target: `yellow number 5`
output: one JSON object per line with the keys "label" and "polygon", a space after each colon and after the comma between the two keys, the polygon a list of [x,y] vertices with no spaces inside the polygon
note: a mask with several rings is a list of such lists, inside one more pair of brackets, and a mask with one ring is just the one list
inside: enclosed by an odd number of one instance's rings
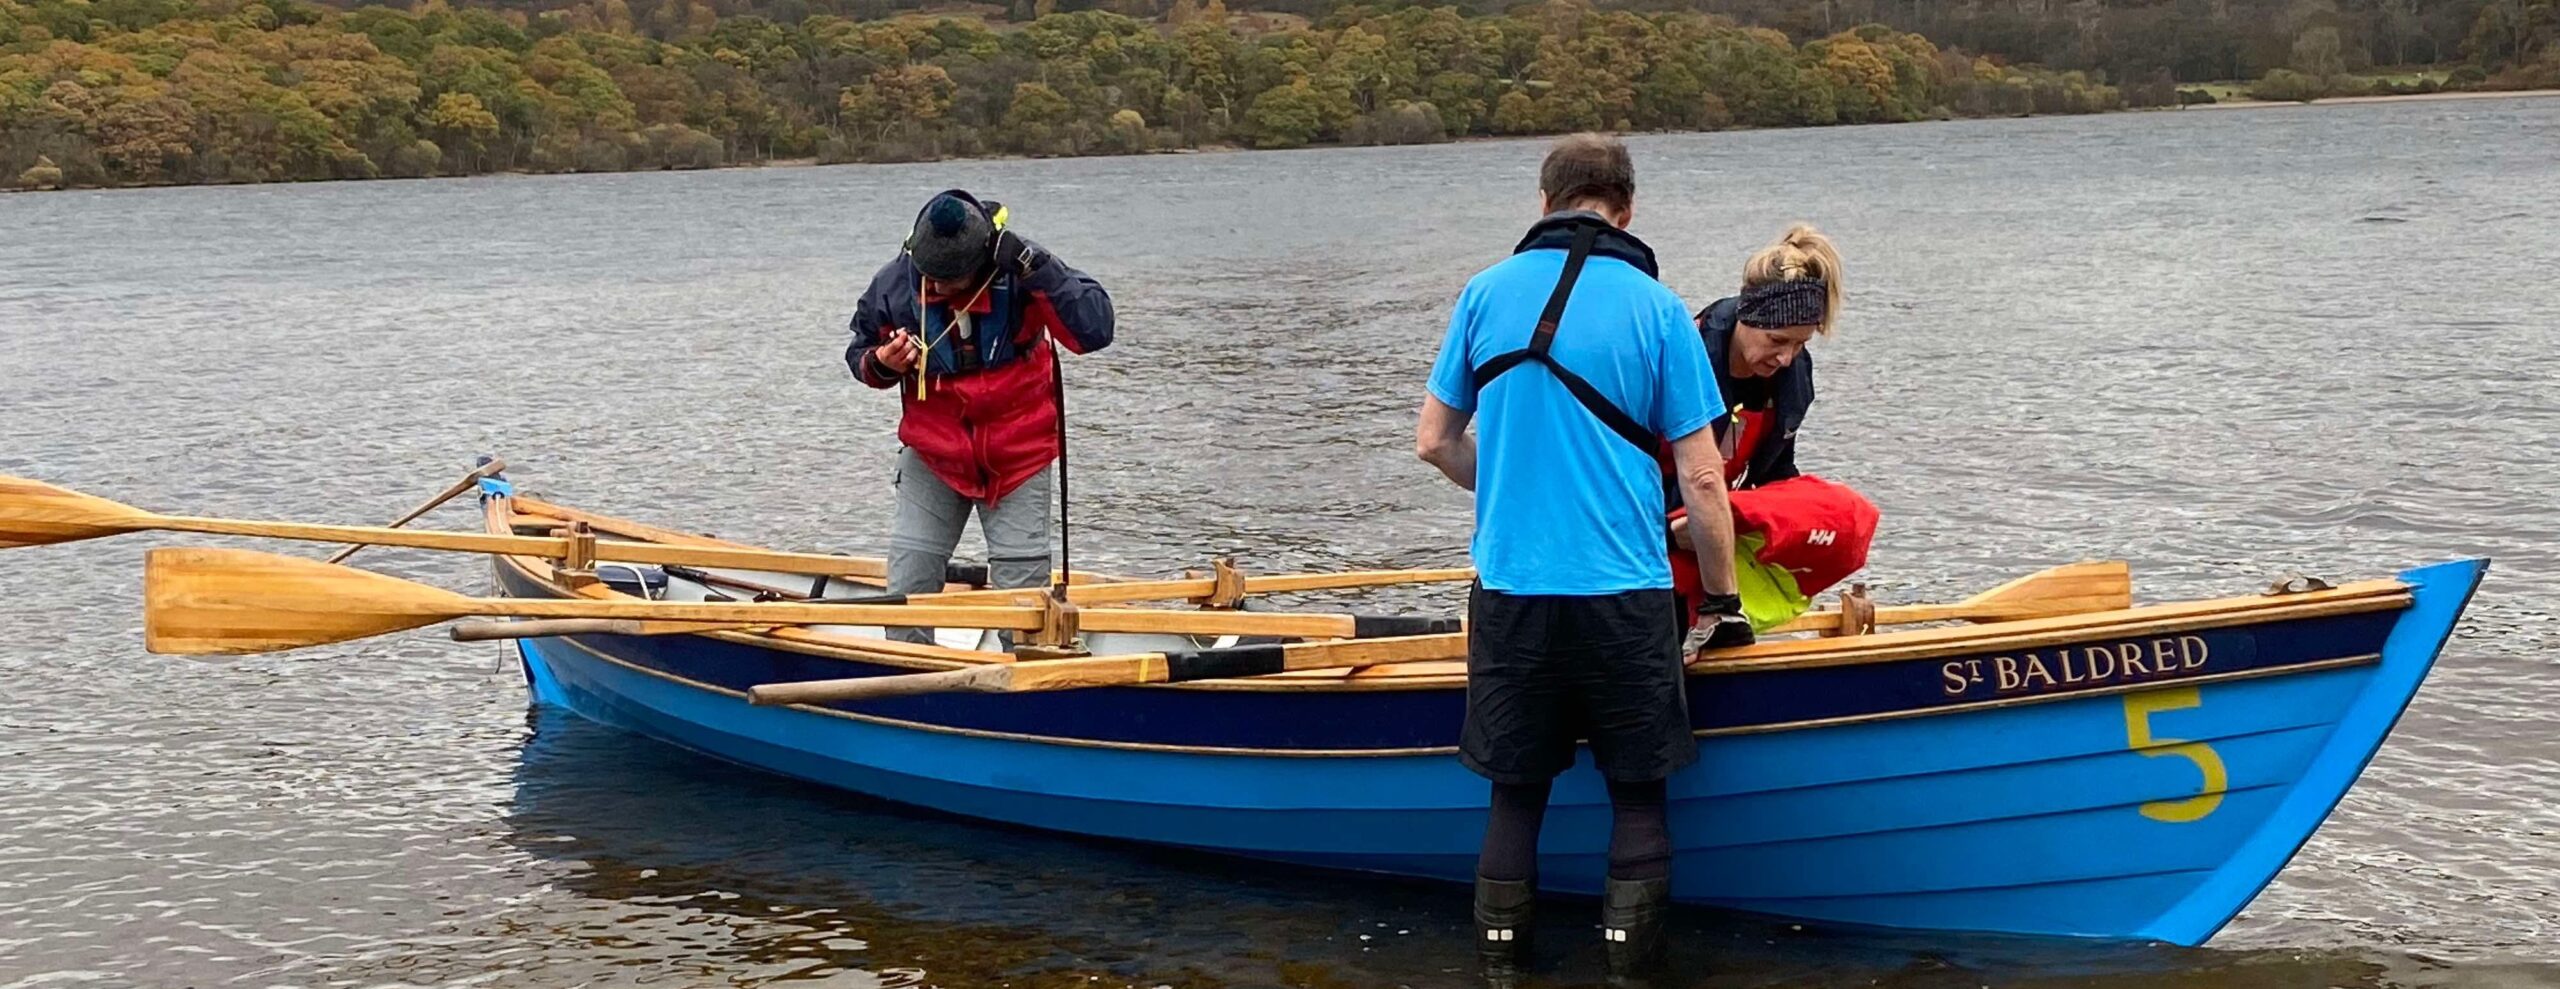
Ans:
{"label": "yellow number 5", "polygon": [[2203,819],[2217,809],[2227,788],[2227,770],[2219,756],[2204,743],[2153,736],[2148,717],[2162,711],[2200,707],[2200,694],[2195,686],[2124,695],[2128,747],[2147,757],[2176,756],[2194,763],[2202,775],[2202,787],[2197,796],[2178,800],[2146,802],[2139,808],[2144,816],[2164,822],[2185,823]]}

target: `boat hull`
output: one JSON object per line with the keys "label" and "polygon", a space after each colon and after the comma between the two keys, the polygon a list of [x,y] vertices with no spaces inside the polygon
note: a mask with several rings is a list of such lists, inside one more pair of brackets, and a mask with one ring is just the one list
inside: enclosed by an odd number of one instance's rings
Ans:
{"label": "boat hull", "polygon": [[[1862,667],[1816,666],[1692,680],[1702,759],[1671,781],[1675,899],[1692,903],[1842,924],[2202,943],[2239,911],[2309,837],[2371,758],[2432,664],[2486,565],[2468,561],[2409,571],[2407,607],[2144,638],[2106,635],[2037,653],[1931,659],[1919,688],[1911,670],[1865,678]],[[1456,881],[1469,879],[1482,833],[1487,786],[1449,754],[1464,696],[1455,689],[1351,691],[1084,690],[1045,695],[949,695],[854,711],[750,707],[741,693],[751,683],[851,674],[845,662],[707,637],[528,639],[518,644],[536,701],[747,766],[937,811],[1099,838],[1148,842],[1283,862]],[[1559,781],[1541,844],[1540,885],[1553,893],[1596,893],[1606,865],[1608,801],[1587,757]],[[542,595],[530,575],[500,566],[509,593]]]}

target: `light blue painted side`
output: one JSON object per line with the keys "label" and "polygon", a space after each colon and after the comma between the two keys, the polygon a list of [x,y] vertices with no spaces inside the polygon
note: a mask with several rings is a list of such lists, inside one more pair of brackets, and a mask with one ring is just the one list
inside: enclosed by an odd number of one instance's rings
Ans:
{"label": "light blue painted side", "polygon": [[[2203,742],[2228,771],[2228,790],[2202,819],[2177,823],[2144,816],[2143,803],[2196,797],[2203,777],[2192,760],[2130,750],[2125,696],[2100,696],[1976,712],[1706,739],[1700,764],[1673,781],[1676,897],[1787,917],[1881,926],[2203,942],[2264,887],[2343,795],[2415,691],[2486,565],[2473,561],[2409,571],[2417,601],[2392,631],[2379,664],[2197,686],[2200,705],[2150,715],[2156,737]],[[1464,881],[1481,835],[1486,785],[1448,756],[1303,758],[1134,751],[931,732],[786,709],[765,708],[608,662],[555,639],[522,643],[536,700],[749,766],[946,812],[1094,836],[1182,845],[1269,859]],[[1560,781],[1542,845],[1542,882],[1552,891],[1594,893],[1605,865],[1607,799],[1587,762]]]}
{"label": "light blue painted side", "polygon": [[2413,603],[2386,638],[2382,663],[2363,692],[2342,712],[2328,746],[2292,787],[2266,823],[2185,898],[2154,921],[2134,932],[2137,936],[2180,944],[2202,944],[2224,925],[2277,874],[2339,802],[2376,753],[2432,667],[2485,574],[2490,561],[2474,558],[2405,571],[2399,579],[2413,587]]}

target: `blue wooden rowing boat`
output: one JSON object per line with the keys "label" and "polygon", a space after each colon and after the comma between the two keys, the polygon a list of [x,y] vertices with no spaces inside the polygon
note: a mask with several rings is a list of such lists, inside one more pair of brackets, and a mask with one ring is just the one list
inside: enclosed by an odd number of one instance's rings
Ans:
{"label": "blue wooden rowing boat", "polygon": [[[1676,900],[1815,922],[2201,944],[2239,913],[2319,826],[2376,752],[2440,652],[2488,565],[2477,558],[2413,569],[2387,579],[2031,620],[1764,643],[1697,667],[1689,695],[1703,759],[1671,782]],[[1463,706],[1463,665],[1427,662],[1364,671],[1021,694],[941,694],[815,706],[751,707],[744,693],[757,684],[907,673],[1004,658],[956,647],[931,656],[882,650],[877,629],[816,628],[679,635],[577,635],[516,641],[534,701],[761,770],[938,811],[1098,838],[1160,844],[1288,863],[1465,882],[1472,875],[1488,787],[1453,758]],[[1586,762],[1559,781],[1541,848],[1541,881],[1554,893],[1595,894],[1603,874],[1608,821],[1606,794]],[[799,577],[600,568],[605,583],[575,590],[540,559],[498,557],[494,575],[507,596],[703,598]],[[557,524],[520,511],[507,481],[490,479],[481,499],[493,532]],[[1164,648],[1139,636],[1096,651]],[[626,523],[617,535],[666,538],[666,532]],[[617,520],[581,515],[609,533]]]}

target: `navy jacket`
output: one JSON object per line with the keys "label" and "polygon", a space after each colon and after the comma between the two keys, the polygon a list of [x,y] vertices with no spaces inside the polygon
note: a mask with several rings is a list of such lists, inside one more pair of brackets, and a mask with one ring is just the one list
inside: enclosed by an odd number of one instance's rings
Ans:
{"label": "navy jacket", "polygon": [[1745,465],[1742,479],[1733,487],[1747,489],[1795,477],[1800,473],[1795,462],[1795,437],[1815,396],[1811,352],[1800,352],[1787,368],[1767,379],[1737,379],[1730,374],[1729,349],[1737,323],[1738,297],[1729,297],[1713,303],[1696,316],[1727,412],[1715,422],[1719,441],[1725,440],[1736,419],[1729,412],[1736,406],[1774,411],[1774,420]]}
{"label": "navy jacket", "polygon": [[[1114,304],[1103,287],[1093,278],[1041,250],[1038,262],[1028,276],[1002,271],[996,277],[1016,311],[1004,313],[997,330],[974,341],[979,352],[966,364],[972,369],[1004,365],[1020,355],[1016,337],[1037,323],[1063,330],[1059,340],[1069,352],[1081,355],[1097,351],[1111,344],[1115,328]],[[888,327],[902,328],[921,337],[928,333],[920,324],[919,274],[911,258],[902,253],[878,270],[860,299],[850,323],[851,337],[845,357],[856,378],[876,388],[895,386],[899,378],[868,362],[872,350],[886,340]],[[944,336],[931,359],[936,374],[951,372],[948,348],[959,342]],[[937,304],[932,315],[939,322],[948,308]]]}

